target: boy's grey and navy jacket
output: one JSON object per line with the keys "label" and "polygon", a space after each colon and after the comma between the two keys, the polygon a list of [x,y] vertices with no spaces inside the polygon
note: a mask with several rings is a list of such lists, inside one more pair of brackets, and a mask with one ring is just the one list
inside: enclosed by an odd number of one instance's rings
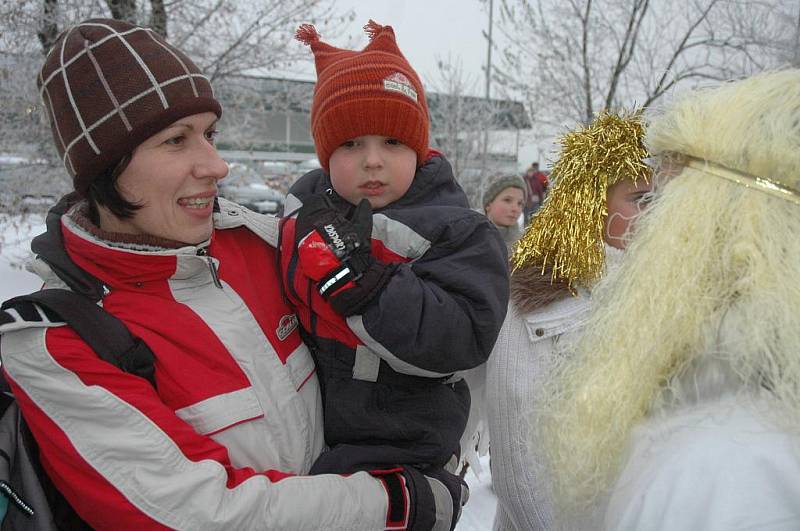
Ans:
{"label": "boy's grey and navy jacket", "polygon": [[[329,472],[342,466],[341,458],[351,468],[380,463],[413,463],[444,464],[457,449],[469,413],[469,392],[457,372],[477,367],[488,359],[506,313],[509,292],[506,247],[496,229],[483,215],[469,209],[467,198],[454,178],[449,162],[433,150],[428,160],[419,168],[407,193],[401,199],[373,212],[372,251],[379,261],[398,264],[389,281],[359,315],[341,318],[316,292],[308,278],[304,276],[293,246],[293,229],[283,232],[280,260],[286,291],[312,344],[323,391],[325,432],[327,445],[357,445],[358,463],[329,451],[329,467],[318,461],[315,470]],[[333,191],[329,176],[320,169],[302,176],[292,187],[285,205],[286,223],[293,224],[293,214],[312,194],[330,194],[333,204],[344,210],[352,207]]]}

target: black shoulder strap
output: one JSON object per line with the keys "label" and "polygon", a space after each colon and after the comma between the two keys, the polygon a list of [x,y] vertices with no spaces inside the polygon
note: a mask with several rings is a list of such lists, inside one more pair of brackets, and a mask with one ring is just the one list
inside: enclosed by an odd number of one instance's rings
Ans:
{"label": "black shoulder strap", "polygon": [[139,338],[132,335],[123,322],[86,297],[65,289],[47,289],[7,300],[2,305],[3,310],[14,308],[28,321],[31,310],[30,303],[35,303],[46,313],[48,318],[53,321],[61,320],[70,326],[95,352],[100,358],[126,372],[145,378],[155,387],[154,370],[154,355],[147,345]]}

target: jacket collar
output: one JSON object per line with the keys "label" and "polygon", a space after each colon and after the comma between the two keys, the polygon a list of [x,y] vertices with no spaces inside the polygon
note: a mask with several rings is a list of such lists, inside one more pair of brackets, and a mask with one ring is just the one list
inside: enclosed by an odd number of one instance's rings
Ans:
{"label": "jacket collar", "polygon": [[180,272],[180,276],[184,277],[208,267],[206,254],[211,240],[198,245],[189,245],[178,248],[165,248],[134,242],[107,241],[88,230],[76,220],[76,210],[81,205],[76,205],[61,217],[61,232],[64,248],[75,266],[97,279],[111,290],[125,286],[140,288],[146,284],[167,280]]}
{"label": "jacket collar", "polygon": [[[421,167],[417,169],[409,190],[398,200],[374,212],[413,207],[443,205],[469,207],[466,196],[454,177],[450,163],[438,152],[432,151],[430,156]],[[330,176],[321,169],[317,169],[310,172],[301,177],[292,187],[292,194],[302,201],[310,195],[325,193],[330,193],[333,203],[343,210],[351,206],[332,189]]]}

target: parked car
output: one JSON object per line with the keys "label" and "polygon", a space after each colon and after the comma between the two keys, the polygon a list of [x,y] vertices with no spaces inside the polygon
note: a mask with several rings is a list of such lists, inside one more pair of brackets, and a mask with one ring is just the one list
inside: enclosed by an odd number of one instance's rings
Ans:
{"label": "parked car", "polygon": [[255,169],[245,164],[235,163],[229,163],[229,175],[220,182],[219,192],[221,196],[240,204],[254,211],[273,214],[278,212],[282,206],[285,198],[284,194],[272,188],[264,183],[264,177]]}

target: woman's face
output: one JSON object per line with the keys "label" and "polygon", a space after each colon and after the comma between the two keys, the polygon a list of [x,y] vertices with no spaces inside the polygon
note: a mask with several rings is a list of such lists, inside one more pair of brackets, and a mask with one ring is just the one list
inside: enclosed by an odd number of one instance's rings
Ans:
{"label": "woman's face", "polygon": [[141,206],[130,219],[120,219],[100,206],[100,226],[105,230],[127,234],[155,236],[188,244],[198,244],[208,239],[212,232],[212,212],[214,199],[217,194],[217,182],[228,174],[227,164],[221,159],[214,145],[217,117],[213,112],[207,112],[182,118],[146,140],[133,151],[130,162],[117,180],[117,188],[124,199]]}
{"label": "woman's face", "polygon": [[607,193],[607,201],[608,215],[605,222],[605,229],[604,234],[606,243],[618,249],[625,249],[628,243],[626,235],[641,212],[649,201],[649,195],[652,190],[652,178],[646,182],[640,178],[635,184],[632,180],[624,179],[609,187]]}
{"label": "woman's face", "polygon": [[521,189],[514,187],[508,187],[501,191],[485,208],[486,216],[496,225],[502,227],[509,227],[515,225],[522,213],[524,202],[524,194]]}

